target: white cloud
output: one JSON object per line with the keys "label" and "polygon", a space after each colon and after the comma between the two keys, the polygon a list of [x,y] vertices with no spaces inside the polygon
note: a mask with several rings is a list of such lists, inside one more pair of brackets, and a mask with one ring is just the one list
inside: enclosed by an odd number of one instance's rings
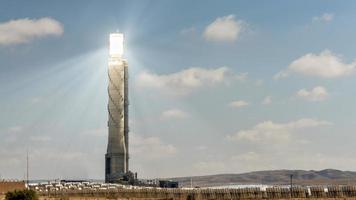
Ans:
{"label": "white cloud", "polygon": [[108,129],[106,128],[97,128],[95,129],[89,129],[82,132],[83,135],[89,136],[93,136],[102,137],[106,135],[108,131]]}
{"label": "white cloud", "polygon": [[31,136],[30,139],[31,141],[38,142],[47,142],[52,140],[52,138],[48,136],[43,135],[41,136]]}
{"label": "white cloud", "polygon": [[9,127],[8,130],[8,132],[13,133],[17,133],[22,131],[23,129],[23,127],[21,126],[12,126],[14,127]]}
{"label": "white cloud", "polygon": [[248,106],[250,104],[247,102],[242,100],[238,100],[236,101],[230,102],[229,105],[230,107],[239,108]]}
{"label": "white cloud", "polygon": [[266,165],[266,160],[269,161],[265,155],[261,155],[258,153],[251,151],[250,152],[246,152],[221,159],[221,155],[217,158],[212,159],[208,160],[200,161],[193,163],[192,167],[196,175],[216,174],[223,173],[236,173],[236,169],[239,172],[246,172],[256,170],[262,170]]}
{"label": "white cloud", "polygon": [[235,79],[239,81],[246,81],[248,78],[248,73],[246,72],[243,73],[235,75]]}
{"label": "white cloud", "polygon": [[293,61],[289,66],[289,70],[298,73],[305,75],[314,76],[325,78],[335,78],[350,75],[355,72],[356,62],[353,62],[349,64],[344,63],[340,57],[334,54],[330,50],[325,50],[319,54],[314,54],[310,53],[303,56]]}
{"label": "white cloud", "polygon": [[192,167],[198,172],[198,175],[201,174],[220,173],[224,173],[226,169],[226,165],[225,162],[221,161],[218,161],[214,160],[216,161],[200,161],[195,163],[194,162]]}
{"label": "white cloud", "polygon": [[33,104],[37,104],[42,102],[43,100],[43,98],[39,97],[34,97],[30,99],[30,102]]}
{"label": "white cloud", "polygon": [[62,35],[63,31],[63,27],[61,23],[54,19],[47,17],[37,19],[29,19],[27,18],[8,21],[0,24],[0,45],[5,45],[16,44],[27,43],[31,41],[36,38],[39,38],[49,36],[58,36]]}
{"label": "white cloud", "polygon": [[159,117],[163,120],[174,119],[183,119],[187,117],[188,115],[187,113],[181,110],[177,109],[170,109],[165,111],[164,110],[161,114],[161,117]]}
{"label": "white cloud", "polygon": [[159,137],[144,137],[140,135],[136,134],[130,133],[130,146],[131,152],[136,158],[136,156],[142,159],[150,160],[154,160],[173,156],[177,154],[177,149],[174,145],[170,144],[164,144]]}
{"label": "white cloud", "polygon": [[237,40],[240,35],[240,34],[244,28],[244,22],[240,20],[236,20],[234,15],[229,15],[227,16],[219,17],[205,28],[205,30],[203,34],[204,38],[209,41],[213,41],[232,42]]}
{"label": "white cloud", "polygon": [[204,151],[208,149],[208,147],[204,145],[200,145],[195,148],[200,151]]}
{"label": "white cloud", "polygon": [[272,103],[272,97],[271,96],[267,96],[263,99],[262,104],[264,105],[268,105]]}
{"label": "white cloud", "polygon": [[289,76],[289,73],[286,71],[282,71],[278,72],[278,73],[274,75],[273,79],[275,80],[279,80],[285,78]]}
{"label": "white cloud", "polygon": [[196,32],[196,28],[195,27],[191,27],[189,28],[185,28],[180,31],[180,34],[183,35],[189,35],[197,33]]}
{"label": "white cloud", "polygon": [[247,152],[247,153],[235,155],[233,155],[230,159],[233,161],[241,163],[242,162],[252,162],[259,161],[261,160],[261,156],[258,153],[254,152]]}
{"label": "white cloud", "polygon": [[[351,154],[344,155],[332,154],[328,153],[324,154],[305,149],[299,147],[297,151],[290,151],[290,146],[285,146],[283,149],[279,148],[277,152],[264,151],[260,152],[250,151],[240,153],[236,155],[226,156],[225,158],[217,157],[208,160],[198,161],[191,166],[195,171],[196,175],[200,175],[225,173],[244,173],[254,171],[269,170],[284,169],[289,168],[311,170],[309,169],[320,170],[327,168],[331,168],[343,170],[350,170],[350,162],[354,165],[356,164],[356,160]],[[266,147],[266,149],[271,149],[270,145]],[[344,164],[348,162],[348,166]]]}
{"label": "white cloud", "polygon": [[255,83],[256,86],[262,86],[264,84],[264,80],[260,79],[258,80],[256,80]]}
{"label": "white cloud", "polygon": [[302,89],[297,92],[297,96],[306,100],[311,101],[322,101],[326,99],[329,95],[327,91],[324,87],[318,86],[317,86],[310,90],[304,89]]}
{"label": "white cloud", "polygon": [[332,13],[325,13],[320,16],[317,16],[313,17],[313,21],[316,22],[328,22],[333,20],[334,16],[334,14]]}
{"label": "white cloud", "polygon": [[245,130],[241,130],[236,133],[231,135],[227,135],[227,139],[234,141],[240,141],[261,142],[270,142],[281,143],[288,142],[291,138],[292,133],[302,129],[318,127],[332,124],[330,122],[307,118],[303,118],[296,121],[292,121],[287,123],[276,123],[271,121],[267,121],[257,124],[253,128]]}
{"label": "white cloud", "polygon": [[[254,171],[282,169],[289,168],[311,170],[309,169],[320,170],[327,168],[331,168],[343,170],[353,170],[349,167],[350,163],[356,164],[356,159],[351,155],[335,155],[328,153],[324,154],[311,151],[307,149],[300,148],[296,151],[290,151],[290,147],[288,146],[281,149],[279,147],[279,152],[272,152],[268,151],[258,152],[250,151],[224,158],[217,158],[195,162],[191,168],[196,170],[196,174],[200,175],[226,173],[242,173]],[[270,149],[269,145],[266,149]],[[348,162],[348,166],[344,164]]]}
{"label": "white cloud", "polygon": [[154,88],[159,89],[172,94],[179,95],[184,95],[188,94],[194,90],[202,87],[211,86],[225,82],[232,74],[227,67],[222,67],[214,69],[208,69],[193,67],[194,68],[189,68],[176,73],[160,75],[155,73],[143,72],[137,76],[136,82],[138,87],[150,88]]}

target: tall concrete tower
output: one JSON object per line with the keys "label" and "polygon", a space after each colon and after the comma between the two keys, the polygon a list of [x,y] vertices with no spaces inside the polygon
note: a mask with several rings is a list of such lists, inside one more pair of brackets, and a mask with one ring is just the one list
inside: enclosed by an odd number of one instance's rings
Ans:
{"label": "tall concrete tower", "polygon": [[105,182],[119,182],[128,171],[128,161],[129,157],[128,146],[128,73],[128,66],[126,61],[123,57],[123,44],[124,38],[122,33],[115,33],[110,35],[109,61],[108,76],[109,80],[108,91],[108,140],[107,153],[105,156]]}

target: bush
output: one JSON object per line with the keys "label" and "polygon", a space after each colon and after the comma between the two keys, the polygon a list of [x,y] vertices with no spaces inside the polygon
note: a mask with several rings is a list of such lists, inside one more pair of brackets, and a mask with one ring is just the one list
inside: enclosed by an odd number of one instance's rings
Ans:
{"label": "bush", "polygon": [[35,191],[31,190],[16,190],[12,192],[7,192],[5,198],[5,200],[38,200],[38,197]]}

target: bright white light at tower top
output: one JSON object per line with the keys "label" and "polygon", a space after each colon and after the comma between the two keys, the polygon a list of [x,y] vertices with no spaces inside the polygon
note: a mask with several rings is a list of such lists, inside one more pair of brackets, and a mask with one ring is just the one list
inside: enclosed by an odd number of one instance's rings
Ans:
{"label": "bright white light at tower top", "polygon": [[123,45],[124,37],[122,33],[113,33],[111,34],[110,35],[110,45],[109,52],[110,56],[117,57],[121,57],[123,54]]}

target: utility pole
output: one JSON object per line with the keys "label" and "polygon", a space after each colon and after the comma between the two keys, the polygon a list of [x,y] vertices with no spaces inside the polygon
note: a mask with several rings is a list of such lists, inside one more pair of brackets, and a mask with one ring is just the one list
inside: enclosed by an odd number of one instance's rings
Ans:
{"label": "utility pole", "polygon": [[27,162],[26,168],[26,173],[27,171],[26,176],[27,187],[29,184],[29,153],[27,148],[27,155],[26,164]]}
{"label": "utility pole", "polygon": [[293,190],[292,192],[293,188],[293,174],[290,174],[290,194],[292,199],[293,197]]}

